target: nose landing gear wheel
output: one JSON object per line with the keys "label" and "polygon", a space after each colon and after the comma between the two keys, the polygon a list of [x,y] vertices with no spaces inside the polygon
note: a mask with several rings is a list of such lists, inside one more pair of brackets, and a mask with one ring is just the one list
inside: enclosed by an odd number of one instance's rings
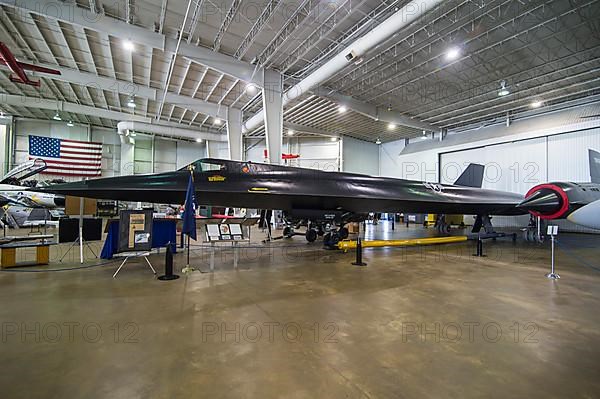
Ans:
{"label": "nose landing gear wheel", "polygon": [[283,236],[287,238],[291,238],[294,234],[293,229],[289,226],[285,226],[283,230]]}
{"label": "nose landing gear wheel", "polygon": [[308,242],[314,242],[317,238],[317,231],[313,229],[306,230],[305,237]]}

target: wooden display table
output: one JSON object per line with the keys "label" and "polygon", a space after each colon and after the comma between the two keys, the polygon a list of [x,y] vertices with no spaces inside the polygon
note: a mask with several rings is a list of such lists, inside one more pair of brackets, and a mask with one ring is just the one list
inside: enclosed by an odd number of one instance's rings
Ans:
{"label": "wooden display table", "polygon": [[[5,268],[20,266],[41,265],[45,265],[49,264],[49,246],[55,243],[51,242],[14,242],[12,243],[0,245],[0,267]],[[36,247],[36,257],[35,262],[17,263],[16,260],[16,250],[19,248],[33,248]]]}

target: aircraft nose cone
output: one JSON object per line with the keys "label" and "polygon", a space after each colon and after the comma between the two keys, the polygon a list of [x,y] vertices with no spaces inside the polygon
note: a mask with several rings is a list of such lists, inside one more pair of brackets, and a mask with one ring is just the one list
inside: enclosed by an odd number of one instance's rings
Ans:
{"label": "aircraft nose cone", "polygon": [[519,204],[518,207],[527,211],[533,211],[545,214],[549,214],[557,211],[561,206],[561,199],[557,193],[548,189],[543,189],[534,192]]}

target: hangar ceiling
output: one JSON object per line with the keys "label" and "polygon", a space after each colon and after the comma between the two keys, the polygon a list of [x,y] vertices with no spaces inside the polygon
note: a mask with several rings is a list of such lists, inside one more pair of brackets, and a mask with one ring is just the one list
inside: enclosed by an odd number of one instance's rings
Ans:
{"label": "hangar ceiling", "polygon": [[[318,94],[334,92],[447,129],[486,124],[529,109],[534,100],[545,106],[588,97],[599,93],[600,21],[600,1],[566,1],[447,1],[325,82]],[[129,115],[206,130],[223,131],[221,119],[199,111],[208,103],[220,116],[227,107],[243,109],[244,120],[261,111],[261,93],[247,90],[247,82],[204,66],[201,60],[177,56],[169,79],[171,54],[151,45],[138,43],[137,37],[122,37],[102,22],[86,28],[72,22],[68,15],[55,16],[50,9],[34,12],[14,7],[14,0],[0,0],[0,41],[6,43],[20,61],[59,67],[63,70],[108,78],[107,84],[99,84],[92,78],[79,81],[44,77],[40,88],[10,82],[8,69],[0,69],[0,86],[2,93],[20,96],[28,100],[0,104],[1,111],[24,117],[51,119],[57,111],[38,108],[32,98],[43,98],[108,110],[115,114],[62,112],[62,119],[114,128],[120,117]],[[340,0],[326,2],[313,0],[251,2],[238,0],[195,0],[191,2],[170,0],[134,0],[124,1],[78,0],[74,3],[60,2],[89,10],[88,17],[93,20],[97,14],[143,28],[150,35],[161,34],[188,44],[213,50],[250,64],[283,72],[285,87],[292,86],[404,5],[408,1]],[[341,114],[334,100],[308,93],[287,105],[284,116],[285,121],[323,131],[373,141],[378,138],[385,141],[421,135],[421,130],[388,124],[350,110]],[[118,84],[131,83],[135,89],[135,97],[109,85],[111,81]],[[136,43],[133,51],[123,47],[126,40]],[[502,80],[509,94],[498,96]],[[260,128],[248,134],[252,136],[265,134]],[[136,108],[127,106],[133,98]]]}

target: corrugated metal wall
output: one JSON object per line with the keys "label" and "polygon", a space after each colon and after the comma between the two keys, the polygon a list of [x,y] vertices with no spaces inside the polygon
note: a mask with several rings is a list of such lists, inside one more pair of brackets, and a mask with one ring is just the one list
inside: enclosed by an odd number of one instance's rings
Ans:
{"label": "corrugated metal wall", "polygon": [[[478,163],[486,165],[486,173],[484,177],[484,188],[516,192],[524,195],[532,186],[549,181],[565,181],[586,182],[590,181],[588,149],[600,150],[600,128],[580,131],[564,133],[555,135],[481,147],[440,154],[441,167],[440,171],[442,183],[453,183],[459,174],[470,163]],[[528,216],[516,218],[496,217],[493,223],[500,227],[520,227],[527,224]],[[594,232],[566,221],[557,221],[561,229],[569,231]]]}

